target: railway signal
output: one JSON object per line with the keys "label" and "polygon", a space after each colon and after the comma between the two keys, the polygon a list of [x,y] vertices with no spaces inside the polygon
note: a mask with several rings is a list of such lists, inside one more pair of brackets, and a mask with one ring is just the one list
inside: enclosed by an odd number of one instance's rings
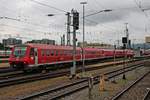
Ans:
{"label": "railway signal", "polygon": [[[128,38],[126,37],[122,37],[123,48],[125,56],[124,54],[124,63],[123,67],[124,71],[125,72],[126,62],[127,55],[126,51],[128,40]],[[124,72],[122,79],[126,79],[126,77]]]}
{"label": "railway signal", "polygon": [[73,26],[77,31],[79,28],[79,13],[76,11],[74,11],[72,12],[73,16]]}
{"label": "railway signal", "polygon": [[71,9],[73,10],[71,11],[73,15],[73,66],[71,68],[71,78],[74,78],[76,75],[76,40],[77,42],[76,34],[76,30],[80,29],[79,28],[79,13],[75,10]]}

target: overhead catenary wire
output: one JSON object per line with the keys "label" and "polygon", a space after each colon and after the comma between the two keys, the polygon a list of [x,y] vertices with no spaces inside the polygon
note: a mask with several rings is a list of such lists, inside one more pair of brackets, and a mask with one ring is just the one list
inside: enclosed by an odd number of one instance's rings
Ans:
{"label": "overhead catenary wire", "polygon": [[[46,29],[49,29],[49,26],[43,25],[36,23],[26,21],[20,20],[22,19],[13,18],[5,16],[4,17],[0,17],[0,19],[5,19],[17,21],[22,23],[29,24],[34,26],[39,27],[39,26]],[[50,23],[51,26],[55,26],[64,27],[64,25],[60,25],[52,23]]]}
{"label": "overhead catenary wire", "polygon": [[[145,10],[149,10],[149,8],[146,9],[142,8],[141,2],[139,3],[135,0],[133,0],[133,1],[139,10],[144,14],[146,19],[149,21],[150,21],[149,16],[148,16],[146,12],[145,14]],[[145,26],[145,30],[144,28],[145,32],[147,32],[146,23]]]}
{"label": "overhead catenary wire", "polygon": [[144,12],[144,10],[141,5],[142,4],[137,4],[139,3],[135,0],[134,1],[135,3],[142,13],[144,13],[144,14],[148,19],[148,15]]}
{"label": "overhead catenary wire", "polygon": [[[52,8],[56,10],[57,10],[64,12],[68,12],[61,9],[55,7],[42,3],[35,0],[31,0],[31,1],[39,4],[45,6]],[[37,26],[35,25],[41,26],[40,24],[34,24],[26,22],[25,23],[31,24]],[[22,21],[20,20],[20,22],[24,22]],[[44,26],[44,27],[45,27],[46,26]],[[43,26],[42,26],[42,27],[43,27]]]}
{"label": "overhead catenary wire", "polygon": [[[47,28],[45,29],[50,29],[49,26],[43,25],[40,24],[27,21],[29,19],[25,19],[19,18],[20,19],[17,18],[5,17],[5,19],[12,20],[13,20],[24,23],[36,26],[36,27]],[[52,23],[49,24],[52,26],[64,27],[64,25],[59,25]],[[6,7],[8,9],[5,5],[4,7]],[[15,12],[14,9],[13,12]],[[9,9],[10,10],[12,10],[10,12],[13,10]],[[57,15],[59,14],[54,14]],[[34,0],[34,1],[35,1],[36,0]],[[3,18],[3,17],[2,16],[2,18]]]}
{"label": "overhead catenary wire", "polygon": [[[38,35],[38,33],[40,33],[40,35],[45,36],[47,37],[46,35],[51,35],[51,36],[54,36],[54,34],[51,33],[51,32],[45,31],[45,32],[44,31],[40,31],[40,30],[33,30],[33,29],[29,29],[29,28],[23,28],[24,27],[14,26],[14,25],[8,25],[8,24],[0,24],[0,25],[2,25],[2,26],[6,26],[14,29],[21,29],[21,30],[24,30],[23,33],[26,33],[27,32],[27,34],[31,34],[29,36],[31,36],[33,33],[34,35]],[[58,34],[56,35],[58,37],[59,33],[64,33],[64,32],[55,32],[55,34]],[[8,29],[12,31],[11,33],[13,33],[13,31],[15,31],[16,30]],[[5,27],[3,31],[5,31]],[[14,32],[15,34],[16,32]],[[31,33],[31,32],[33,32]],[[36,32],[36,33],[35,32]],[[41,33],[42,33],[42,34]],[[48,37],[49,37],[49,36]]]}
{"label": "overhead catenary wire", "polygon": [[58,11],[60,11],[66,13],[68,12],[62,9],[58,8],[57,8],[53,6],[40,2],[36,0],[29,0],[40,5],[54,9]]}
{"label": "overhead catenary wire", "polygon": [[[105,28],[113,31],[120,31],[121,33],[121,30],[111,28],[111,27],[106,26],[102,24],[100,24],[100,25]],[[85,20],[91,23],[95,24],[99,24],[98,22],[85,18]]]}

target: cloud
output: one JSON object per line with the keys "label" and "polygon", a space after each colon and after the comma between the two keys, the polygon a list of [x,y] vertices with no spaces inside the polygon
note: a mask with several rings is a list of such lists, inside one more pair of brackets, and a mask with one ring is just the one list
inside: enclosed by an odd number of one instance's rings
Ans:
{"label": "cloud", "polygon": [[[67,17],[63,11],[59,11],[50,7],[44,6],[36,3],[31,0],[10,0],[9,2],[6,0],[1,0],[0,3],[0,12],[1,10],[0,16],[5,16],[13,18],[19,19],[22,21],[6,20],[0,20],[0,23],[8,26],[3,26],[3,30],[2,28],[2,24],[0,30],[0,34],[6,33],[10,34],[12,33],[16,34],[20,33],[21,36],[26,37],[32,37],[36,36],[37,39],[42,37],[45,38],[54,38],[54,36],[56,40],[59,40],[61,35],[66,33],[66,25]],[[123,33],[124,25],[124,23],[128,22],[128,24],[134,27],[129,27],[130,32],[136,37],[137,32],[138,33],[137,38],[144,38],[144,37],[141,33],[145,33],[145,27],[143,26],[147,26],[150,24],[149,23],[145,17],[145,15],[138,9],[136,4],[135,4],[134,0],[99,0],[86,0],[88,4],[86,5],[85,6],[85,15],[93,13],[102,10],[107,9],[111,9],[114,11],[110,12],[103,12],[96,15],[87,17],[85,21],[86,28],[86,32],[93,32],[98,33],[102,32],[103,33],[108,33],[103,36],[103,41],[108,41],[109,43],[108,37],[112,36],[110,37],[116,40],[116,37],[112,37],[116,32],[118,32]],[[78,31],[82,32],[82,5],[79,3],[83,0],[34,0],[45,4],[48,5],[70,12],[72,8],[73,8],[80,12],[80,30]],[[150,1],[148,0],[142,0],[142,4],[141,2],[143,8],[148,8],[149,6]],[[56,16],[49,17],[48,18],[47,14],[53,14]],[[48,36],[43,34],[46,33],[52,33],[52,34]],[[99,35],[95,34],[95,37],[99,37]],[[87,34],[87,38],[91,37]],[[146,11],[147,14],[149,14],[149,11]],[[62,34],[57,35],[58,32]],[[80,37],[79,38],[83,35],[82,34],[78,36]],[[30,36],[27,34],[31,34]],[[149,26],[148,29],[149,31]],[[94,34],[93,37],[94,39]],[[93,40],[88,40],[91,41]]]}

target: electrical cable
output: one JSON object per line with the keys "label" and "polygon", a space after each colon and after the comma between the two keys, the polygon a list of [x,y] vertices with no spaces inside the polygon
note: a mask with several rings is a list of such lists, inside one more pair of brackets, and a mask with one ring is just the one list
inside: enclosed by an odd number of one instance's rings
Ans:
{"label": "electrical cable", "polygon": [[62,9],[57,8],[50,5],[45,4],[41,2],[34,0],[29,0],[40,5],[54,9],[58,11],[64,12],[66,13],[68,12]]}

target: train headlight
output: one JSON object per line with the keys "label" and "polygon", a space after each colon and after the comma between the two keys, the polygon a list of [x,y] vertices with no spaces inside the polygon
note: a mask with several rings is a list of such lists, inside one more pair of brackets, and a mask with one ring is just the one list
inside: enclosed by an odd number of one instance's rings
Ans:
{"label": "train headlight", "polygon": [[31,60],[34,60],[34,57],[31,57]]}

